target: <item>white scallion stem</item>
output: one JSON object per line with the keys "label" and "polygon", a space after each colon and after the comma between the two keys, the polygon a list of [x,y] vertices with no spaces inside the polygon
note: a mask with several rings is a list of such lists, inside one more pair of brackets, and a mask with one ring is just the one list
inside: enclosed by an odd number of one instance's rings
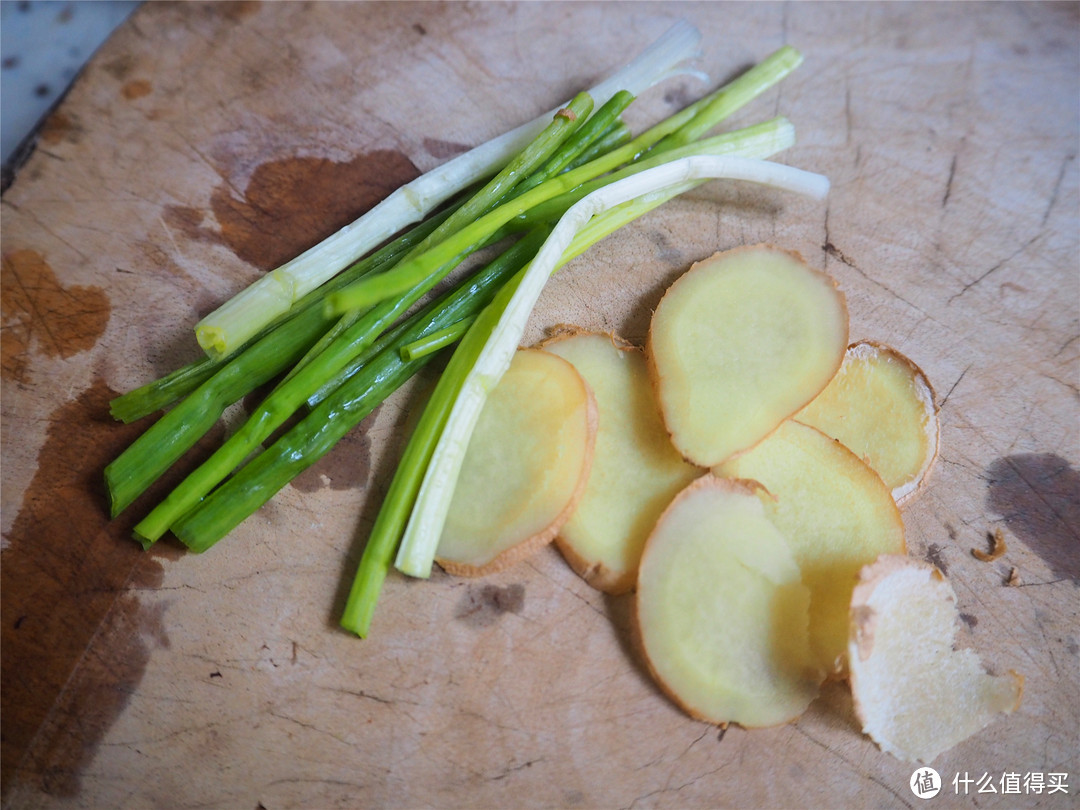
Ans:
{"label": "white scallion stem", "polygon": [[826,177],[765,160],[733,156],[697,156],[678,159],[605,186],[587,196],[567,210],[529,266],[502,313],[463,384],[429,464],[394,565],[405,574],[418,577],[429,576],[465,452],[484,402],[508,367],[544,285],[577,233],[596,215],[648,195],[664,194],[665,190],[690,188],[710,178],[747,181],[820,199],[828,193],[829,183]]}
{"label": "white scallion stem", "polygon": [[[395,191],[361,217],[297,257],[264,276],[200,321],[195,328],[197,340],[207,354],[217,359],[233,352],[277,317],[288,311],[294,302],[341,271],[344,267],[410,224],[421,220],[440,204],[473,183],[498,171],[548,124],[557,108],[440,166]],[[680,71],[680,65],[697,55],[701,34],[690,24],[682,21],[671,28],[636,59],[589,91],[597,108],[621,89],[637,95],[660,81]]]}

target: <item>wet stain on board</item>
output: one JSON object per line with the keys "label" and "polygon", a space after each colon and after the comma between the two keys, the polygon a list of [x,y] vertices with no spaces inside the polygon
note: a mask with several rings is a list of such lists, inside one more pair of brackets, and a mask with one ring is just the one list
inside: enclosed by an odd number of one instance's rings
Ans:
{"label": "wet stain on board", "polygon": [[428,137],[423,140],[424,149],[433,157],[442,160],[450,159],[464,153],[472,147],[461,143],[432,138]]}
{"label": "wet stain on board", "polygon": [[340,490],[359,489],[367,485],[371,474],[371,441],[368,432],[376,420],[380,405],[342,438],[333,449],[292,480],[291,485],[302,493],[310,493],[323,489]]}
{"label": "wet stain on board", "polygon": [[188,231],[189,235],[212,239],[228,246],[239,258],[264,271],[274,269],[347,225],[399,187],[417,177],[420,172],[402,152],[380,150],[364,154],[346,163],[312,157],[291,158],[261,163],[253,173],[240,199],[229,184],[219,185],[212,194],[211,206],[220,230],[215,233],[200,225]]}
{"label": "wet stain on board", "polygon": [[520,614],[524,608],[525,586],[519,582],[503,587],[488,584],[476,586],[470,585],[460,601],[455,612],[455,618],[475,627],[486,627],[495,623],[506,613]]}
{"label": "wet stain on board", "polygon": [[[332,490],[346,490],[363,488],[368,482],[371,472],[371,443],[368,432],[377,417],[381,404],[357,425],[344,435],[330,451],[292,479],[291,486],[304,493],[310,493],[328,488]],[[248,417],[254,414],[260,405],[280,382],[278,378],[248,394],[241,400],[244,411]],[[306,410],[302,409],[290,417],[261,444],[263,449],[269,448],[300,423],[307,414]]]}
{"label": "wet stain on board", "polygon": [[6,380],[27,381],[31,350],[36,349],[48,357],[68,358],[93,347],[105,331],[111,311],[110,300],[102,289],[92,286],[64,285],[39,252],[25,249],[4,254],[0,274],[0,308],[3,317],[0,372]]}
{"label": "wet stain on board", "polygon": [[[5,792],[13,776],[60,796],[77,795],[81,770],[91,761],[98,741],[120,714],[137,685],[153,650],[168,644],[162,607],[144,608],[128,588],[154,588],[161,583],[164,562],[183,553],[165,540],[147,554],[131,539],[131,528],[142,513],[143,500],[115,521],[109,521],[102,469],[146,427],[145,421],[125,426],[110,419],[107,402],[117,394],[100,380],[48,416],[49,426],[35,473],[5,541],[0,564],[0,674],[4,686],[0,699],[3,727],[0,769]],[[222,436],[217,429],[191,455],[148,493],[147,500],[162,497]]]}
{"label": "wet stain on board", "polygon": [[942,574],[948,575],[948,567],[942,555],[942,548],[936,544],[932,543],[928,545],[925,559],[940,570]]}
{"label": "wet stain on board", "polygon": [[1018,454],[998,459],[989,466],[987,473],[989,484],[987,499],[988,508],[1001,516],[1009,530],[1044,561],[1057,578],[1069,579],[1080,585],[1080,473],[1065,459],[1055,454]]}

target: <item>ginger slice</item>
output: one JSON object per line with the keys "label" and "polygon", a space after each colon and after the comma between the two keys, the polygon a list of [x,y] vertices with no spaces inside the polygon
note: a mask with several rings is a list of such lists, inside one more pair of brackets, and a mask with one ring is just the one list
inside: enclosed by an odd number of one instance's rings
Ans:
{"label": "ginger slice", "polygon": [[595,443],[597,416],[595,398],[582,377],[567,360],[539,350],[519,350],[485,404],[471,438],[456,486],[435,560],[452,575],[478,576],[505,568],[551,541],[574,509],[587,479]]}
{"label": "ginger slice", "polygon": [[719,724],[734,722],[749,727],[777,725],[795,719],[815,697],[824,675],[815,666],[808,639],[807,616],[809,596],[786,540],[767,517],[753,484],[704,475],[679,493],[662,515],[646,543],[640,566],[635,603],[638,637],[650,672],[664,691],[690,716]]}
{"label": "ginger slice", "polygon": [[901,554],[906,549],[902,519],[893,498],[879,476],[845,446],[812,427],[789,419],[759,445],[713,469],[717,475],[758,481],[771,496],[765,499],[766,512],[787,540],[810,593],[810,639],[821,666],[835,675],[843,672],[846,658],[851,593],[861,568],[884,553]]}
{"label": "ginger slice", "polygon": [[585,491],[573,514],[554,540],[571,567],[593,587],[612,594],[628,592],[636,583],[638,566],[644,543],[657,519],[676,494],[705,471],[685,461],[669,442],[654,398],[643,352],[607,334],[568,330],[541,344],[542,348],[569,361],[585,379],[597,399],[598,429],[593,461]]}
{"label": "ginger slice", "polygon": [[725,251],[695,264],[668,288],[652,317],[646,350],[664,421],[675,446],[686,458],[702,466],[712,466],[754,445],[820,393],[841,365],[847,343],[848,319],[844,298],[830,277],[809,267],[797,254],[763,244]]}
{"label": "ginger slice", "polygon": [[851,602],[850,677],[856,711],[866,732],[883,750],[903,760],[927,763],[989,724],[997,715],[1011,713],[1020,705],[1024,677],[1013,671],[997,676],[988,674],[973,649],[953,649],[959,618],[954,591],[939,570],[926,562],[902,556],[885,556],[863,570]]}
{"label": "ginger slice", "polygon": [[827,387],[794,417],[841,441],[879,473],[899,504],[912,497],[926,478],[937,455],[939,436],[938,412],[933,389],[923,372],[908,358],[891,348],[864,340],[849,347],[839,370]]}

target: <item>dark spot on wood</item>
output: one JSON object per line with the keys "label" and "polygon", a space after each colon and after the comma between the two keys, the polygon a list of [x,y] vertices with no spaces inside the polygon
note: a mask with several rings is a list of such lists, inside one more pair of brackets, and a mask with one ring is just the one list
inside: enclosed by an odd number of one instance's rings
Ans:
{"label": "dark spot on wood", "polygon": [[18,66],[20,61],[18,56],[10,56],[4,58],[1,64],[3,69],[12,69]]}
{"label": "dark spot on wood", "polygon": [[292,158],[262,163],[253,173],[241,199],[237,198],[231,186],[222,183],[212,194],[211,203],[224,242],[243,260],[265,271],[274,269],[353,221],[400,186],[416,178],[419,172],[409,159],[398,151],[382,150],[362,155],[349,162],[342,163],[323,158]]}
{"label": "dark spot on wood", "polygon": [[853,261],[848,258],[845,254],[830,241],[827,240],[823,245],[823,251],[830,256],[840,261],[844,264],[854,269],[856,267]]}
{"label": "dark spot on wood", "polygon": [[[164,573],[163,563],[183,553],[170,543],[162,540],[147,554],[131,539],[132,526],[144,512],[137,507],[110,522],[102,473],[105,465],[137,437],[146,424],[122,425],[108,415],[108,402],[117,394],[99,380],[76,398],[46,416],[49,425],[36,470],[9,532],[0,567],[0,615],[20,617],[19,625],[4,623],[0,640],[0,713],[4,717],[0,761],[5,792],[17,767],[21,779],[32,781],[43,791],[62,796],[77,795],[81,770],[92,760],[98,741],[121,713],[142,676],[153,649],[169,646],[164,618],[165,602],[143,607],[134,591],[158,588]],[[148,492],[145,501],[158,499],[207,454],[224,432],[217,428],[189,459]]]}
{"label": "dark spot on wood", "polygon": [[234,0],[236,1],[221,4],[222,13],[225,18],[233,22],[239,22],[255,14],[260,10],[261,4],[260,0]]}
{"label": "dark spot on wood", "polygon": [[85,131],[81,124],[65,112],[55,111],[44,120],[39,132],[42,142],[52,145],[65,141],[73,143],[78,143]]}
{"label": "dark spot on wood", "polygon": [[947,575],[948,571],[948,567],[942,555],[942,548],[936,544],[932,543],[928,545],[925,559],[933,565],[937,567],[942,573]]}
{"label": "dark spot on wood", "polygon": [[39,83],[34,89],[34,95],[40,98],[47,97],[51,92],[49,85],[45,83]]}
{"label": "dark spot on wood", "polygon": [[1041,558],[1058,578],[1067,578],[1080,585],[1080,474],[1061,455],[1048,454],[1021,454],[1000,458],[990,465],[987,472],[988,483],[987,508],[999,514],[1013,535]]}
{"label": "dark spot on wood", "polygon": [[418,23],[414,23],[412,27],[415,32],[421,36],[426,36],[427,32],[426,28],[422,24]]}
{"label": "dark spot on wood", "polygon": [[721,742],[724,738],[728,729],[727,725],[720,728],[717,737],[717,742]]}
{"label": "dark spot on wood", "polygon": [[102,69],[118,81],[124,81],[134,68],[135,64],[135,59],[130,53],[124,53],[106,62],[101,65]]}
{"label": "dark spot on wood", "polygon": [[56,17],[56,22],[60,24],[65,24],[71,21],[74,15],[74,9],[72,5],[68,5],[63,7]]}
{"label": "dark spot on wood", "polygon": [[24,622],[27,617],[24,615],[20,615],[15,621],[13,625],[13,630],[19,630],[22,626]]}
{"label": "dark spot on wood", "polygon": [[221,672],[219,671],[215,671],[211,673],[210,673],[209,677],[212,678],[222,678],[223,676]]}
{"label": "dark spot on wood", "polygon": [[496,622],[505,613],[519,614],[524,608],[525,586],[519,582],[505,587],[500,587],[489,584],[478,586],[470,585],[460,601],[454,617],[476,627],[486,627]]}
{"label": "dark spot on wood", "polygon": [[689,105],[695,99],[688,86],[683,83],[666,91],[663,97],[664,103],[674,108],[681,109]]}
{"label": "dark spot on wood", "polygon": [[968,628],[974,629],[978,623],[978,619],[975,615],[961,612],[959,615],[960,618]]}
{"label": "dark spot on wood", "polygon": [[585,795],[579,790],[569,790],[564,793],[564,806],[569,807],[577,807],[583,805],[586,799]]}
{"label": "dark spot on wood", "polygon": [[21,250],[3,255],[0,273],[0,309],[3,319],[0,373],[5,379],[27,382],[31,351],[35,349],[48,357],[68,358],[93,347],[104,332],[109,319],[111,308],[110,301],[102,289],[90,286],[64,286],[40,254],[31,250]]}
{"label": "dark spot on wood", "polygon": [[945,523],[945,528],[947,532],[949,538],[954,541],[957,539],[958,535],[957,531],[953,525],[949,523]]}
{"label": "dark spot on wood", "polygon": [[145,96],[151,93],[153,88],[151,81],[144,79],[135,79],[124,84],[121,90],[122,95],[128,100],[134,100]]}

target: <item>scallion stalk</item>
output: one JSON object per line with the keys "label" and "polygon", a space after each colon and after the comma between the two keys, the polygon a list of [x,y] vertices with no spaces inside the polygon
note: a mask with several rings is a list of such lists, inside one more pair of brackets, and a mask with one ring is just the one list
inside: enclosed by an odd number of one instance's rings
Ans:
{"label": "scallion stalk", "polygon": [[[463,245],[452,255],[443,254],[444,262],[430,274],[396,297],[383,299],[354,320],[320,351],[303,354],[303,362],[270,393],[244,423],[206,461],[193,471],[135,526],[135,535],[146,546],[156,541],[177,521],[203,498],[314,394],[327,386],[352,362],[366,362],[373,352],[376,340],[467,256],[498,232],[484,233],[478,243]],[[579,94],[494,178],[405,255],[412,256],[451,233],[507,195],[525,178],[542,167],[583,123],[592,110],[592,99],[586,94]]]}
{"label": "scallion stalk", "polygon": [[[379,592],[404,531],[444,427],[464,382],[524,276],[523,270],[505,285],[490,305],[483,310],[462,338],[429,398],[400,460],[371,532],[340,623],[344,628],[362,637],[368,634]],[[554,268],[560,267],[615,230],[702,181],[692,180],[645,194],[613,207],[588,221],[575,235]],[[768,156],[794,143],[794,129],[786,119],[778,118],[754,128],[754,137],[736,136],[736,142],[753,153]]]}
{"label": "scallion stalk", "polygon": [[[649,194],[661,193],[672,187],[685,187],[706,179],[722,178],[747,181],[820,198],[828,192],[827,178],[780,164],[742,157],[697,156],[678,159],[613,183],[586,196],[566,212],[526,271],[463,381],[426,470],[395,561],[396,568],[414,577],[429,576],[449,505],[472,430],[487,397],[509,365],[528,318],[552,269],[572,242],[575,234],[599,213]],[[483,322],[480,318],[466,337]]]}
{"label": "scallion stalk", "polygon": [[427,355],[438,351],[458,341],[465,333],[476,318],[469,317],[455,323],[441,330],[402,346],[401,351],[402,358],[407,361],[418,359]]}
{"label": "scallion stalk", "polygon": [[[546,126],[554,110],[459,156],[399,188],[357,220],[257,281],[200,321],[195,328],[197,340],[210,357],[230,355],[273,320],[288,311],[294,302],[338,273],[340,269],[408,225],[418,221],[457,192],[500,169]],[[680,65],[696,55],[701,34],[686,22],[679,22],[628,65],[590,90],[589,95],[600,105],[621,89],[636,95],[679,70]]]}
{"label": "scallion stalk", "polygon": [[[453,241],[475,240],[487,229],[494,229],[561,194],[576,194],[580,197],[613,180],[602,176],[633,160],[634,165],[623,167],[621,177],[688,153],[675,151],[680,147],[699,154],[707,152],[713,141],[706,141],[687,147],[685,142],[697,137],[780,81],[799,65],[803,57],[794,49],[784,46],[734,80],[647,130],[627,144],[536,186],[489,213],[427,253],[402,262],[390,272],[360,281],[326,297],[328,311],[338,314],[371,306],[383,298],[400,294],[414,285],[434,266],[438,266],[441,254],[451,250]],[[567,208],[572,198],[564,198],[558,203],[553,203],[537,216],[550,216],[551,207]],[[721,145],[716,154],[731,154],[726,144]]]}
{"label": "scallion stalk", "polygon": [[406,320],[381,338],[375,346],[371,359],[298,423],[170,526],[180,539],[193,551],[204,551],[218,541],[294,477],[331,449],[336,442],[379,403],[432,358],[432,353],[410,361],[402,360],[401,348],[479,311],[490,301],[496,290],[510,278],[533,256],[548,233],[547,229],[539,229],[524,237],[460,285]]}

